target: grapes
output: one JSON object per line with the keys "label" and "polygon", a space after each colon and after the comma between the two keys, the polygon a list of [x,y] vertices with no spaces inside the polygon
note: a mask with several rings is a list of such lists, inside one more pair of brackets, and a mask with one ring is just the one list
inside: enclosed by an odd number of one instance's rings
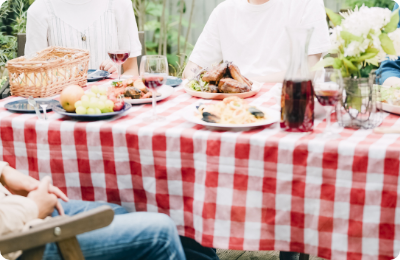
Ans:
{"label": "grapes", "polygon": [[86,108],[82,106],[78,106],[76,109],[76,114],[78,114],[83,115],[87,113],[87,112]]}
{"label": "grapes", "polygon": [[82,101],[77,101],[75,104],[75,108],[77,108],[81,106],[83,106],[82,103]]}
{"label": "grapes", "polygon": [[105,108],[106,106],[105,107],[105,102],[104,102],[100,100],[99,102],[98,100],[97,107],[98,108],[101,110]]}
{"label": "grapes", "polygon": [[91,91],[95,94],[99,93],[99,88],[95,85],[91,87]]}
{"label": "grapes", "polygon": [[95,115],[96,114],[96,110],[93,108],[88,108],[87,110],[87,114],[90,115]]}
{"label": "grapes", "polygon": [[82,115],[86,114],[91,115],[98,115],[102,113],[107,113],[114,112],[114,102],[108,99],[107,95],[107,88],[103,87],[93,86],[91,90],[87,92],[82,96],[81,100],[75,103],[76,113]]}

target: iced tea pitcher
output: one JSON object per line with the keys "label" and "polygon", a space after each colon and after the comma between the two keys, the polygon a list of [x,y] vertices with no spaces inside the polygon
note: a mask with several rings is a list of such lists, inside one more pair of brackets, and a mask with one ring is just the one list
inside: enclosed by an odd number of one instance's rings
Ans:
{"label": "iced tea pitcher", "polygon": [[314,125],[314,91],[312,83],[311,76],[308,64],[308,52],[309,44],[314,28],[291,28],[287,27],[286,29],[289,36],[291,48],[291,55],[290,64],[288,68],[282,88],[281,103],[281,121],[280,125],[283,130],[291,132],[308,132],[313,131]]}

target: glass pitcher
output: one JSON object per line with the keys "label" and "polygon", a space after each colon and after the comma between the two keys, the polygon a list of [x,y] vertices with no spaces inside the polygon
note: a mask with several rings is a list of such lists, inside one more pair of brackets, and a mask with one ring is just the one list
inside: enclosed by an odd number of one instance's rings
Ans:
{"label": "glass pitcher", "polygon": [[309,44],[314,28],[291,28],[287,27],[286,29],[291,43],[291,58],[289,67],[288,67],[282,89],[281,102],[281,121],[280,125],[283,130],[291,132],[308,132],[313,131],[314,125],[314,91],[312,83],[310,71],[308,65],[308,52]]}

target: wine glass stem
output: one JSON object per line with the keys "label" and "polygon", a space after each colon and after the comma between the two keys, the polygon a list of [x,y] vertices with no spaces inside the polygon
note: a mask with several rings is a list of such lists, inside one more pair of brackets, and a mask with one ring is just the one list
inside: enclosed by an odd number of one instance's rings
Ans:
{"label": "wine glass stem", "polygon": [[154,90],[152,90],[152,104],[153,110],[152,108],[153,112],[153,117],[156,117],[157,116],[156,103],[156,91]]}
{"label": "wine glass stem", "polygon": [[118,77],[118,81],[120,81],[120,79],[122,71],[122,64],[117,64],[117,69]]}
{"label": "wine glass stem", "polygon": [[330,132],[331,118],[332,110],[333,112],[334,107],[332,106],[333,107],[328,107],[327,112],[326,119],[327,123],[326,127],[325,132]]}

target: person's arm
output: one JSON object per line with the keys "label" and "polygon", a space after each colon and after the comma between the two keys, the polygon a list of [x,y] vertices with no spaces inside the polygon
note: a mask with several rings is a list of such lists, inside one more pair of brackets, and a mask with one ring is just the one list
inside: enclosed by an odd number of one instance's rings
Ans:
{"label": "person's arm", "polygon": [[[47,10],[46,6],[41,6],[43,4],[34,2],[30,7],[27,12],[26,38],[25,52],[25,56],[30,57],[34,56],[37,52],[42,50],[48,47],[47,30],[46,22]],[[43,10],[38,10],[44,8]]]}
{"label": "person's arm", "polygon": [[137,61],[137,57],[131,57],[130,59],[129,57],[123,65],[124,72],[123,75],[126,75],[139,76],[138,65]]}
{"label": "person's arm", "polygon": [[183,79],[191,79],[200,69],[205,68],[213,64],[221,62],[223,60],[223,56],[221,48],[218,22],[219,24],[219,5],[212,13],[199,38],[195,45],[194,49],[185,68],[183,75]]}

